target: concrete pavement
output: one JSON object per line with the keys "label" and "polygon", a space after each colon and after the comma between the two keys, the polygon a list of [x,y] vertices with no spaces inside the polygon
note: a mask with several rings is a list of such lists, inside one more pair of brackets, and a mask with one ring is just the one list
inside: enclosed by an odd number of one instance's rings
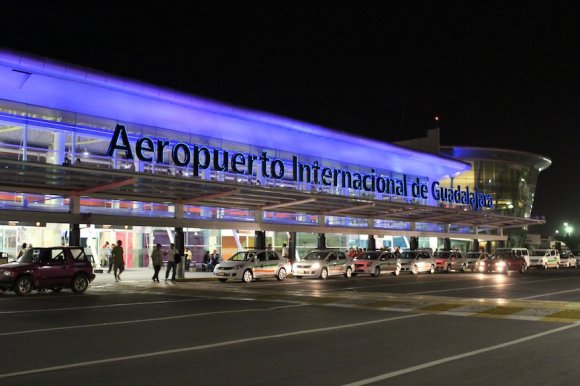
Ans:
{"label": "concrete pavement", "polygon": [[[152,282],[153,270],[152,268],[128,268],[121,275],[121,281],[134,282],[138,281],[141,282]],[[212,272],[195,272],[185,271],[182,279],[181,277],[176,280],[179,282],[205,280],[216,280]],[[108,273],[107,269],[95,269],[94,271],[96,276],[93,282],[94,285],[114,283],[115,279],[113,273],[114,272]],[[165,267],[162,268],[159,274],[160,281],[164,281],[165,275]]]}

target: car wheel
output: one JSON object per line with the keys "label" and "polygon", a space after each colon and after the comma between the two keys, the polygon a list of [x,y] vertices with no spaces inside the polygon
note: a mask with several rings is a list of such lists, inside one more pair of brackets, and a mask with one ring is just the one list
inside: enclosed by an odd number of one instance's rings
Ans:
{"label": "car wheel", "polygon": [[51,288],[52,291],[55,292],[59,292],[63,290],[63,288],[64,287],[59,286]]}
{"label": "car wheel", "polygon": [[219,278],[218,280],[223,283],[224,282],[226,282],[228,280],[224,278]]}
{"label": "car wheel", "polygon": [[347,279],[350,279],[352,276],[352,269],[351,267],[347,267],[344,275]]}
{"label": "car wheel", "polygon": [[436,273],[435,272],[435,266],[433,265],[432,264],[429,272],[432,274]]}
{"label": "car wheel", "polygon": [[319,278],[323,280],[327,279],[328,275],[328,270],[325,268],[324,267],[321,271]]}
{"label": "car wheel", "polygon": [[301,279],[303,277],[301,276],[294,276],[298,279]]}
{"label": "car wheel", "polygon": [[399,276],[401,269],[400,267],[396,267],[396,268],[393,273],[395,276]]}
{"label": "car wheel", "polygon": [[375,267],[374,271],[372,275],[372,276],[377,277],[379,277],[381,272],[380,268],[379,267]]}
{"label": "car wheel", "polygon": [[15,291],[17,295],[21,296],[29,294],[32,291],[33,287],[33,282],[31,277],[27,276],[23,276],[18,278],[15,284]]}
{"label": "car wheel", "polygon": [[252,274],[251,270],[247,269],[243,274],[242,277],[242,281],[246,283],[247,283],[251,282],[253,278],[253,274]]}
{"label": "car wheel", "polygon": [[286,270],[284,268],[280,268],[276,276],[276,279],[280,281],[284,280],[286,276]]}
{"label": "car wheel", "polygon": [[411,271],[413,275],[417,275],[419,273],[419,269],[417,265],[413,265],[412,269],[411,270]]}
{"label": "car wheel", "polygon": [[89,283],[89,281],[87,277],[83,275],[76,275],[73,279],[71,289],[72,287],[73,292],[78,293],[82,293],[86,291],[88,287]]}

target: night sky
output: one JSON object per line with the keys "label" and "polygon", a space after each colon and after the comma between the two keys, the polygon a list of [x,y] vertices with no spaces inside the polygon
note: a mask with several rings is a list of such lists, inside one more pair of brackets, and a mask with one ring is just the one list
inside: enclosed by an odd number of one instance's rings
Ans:
{"label": "night sky", "polygon": [[519,149],[549,157],[554,164],[540,175],[532,216],[546,216],[547,225],[530,227],[532,233],[552,234],[565,220],[580,229],[579,174],[580,83],[580,2],[472,1],[413,1],[255,2],[243,1],[180,2],[164,1],[157,5],[119,6],[107,1],[92,2],[68,1],[53,2],[20,0],[3,4],[1,46],[37,54],[244,107],[266,111],[335,129],[389,142],[421,136],[434,125],[433,116],[440,116],[441,144]]}

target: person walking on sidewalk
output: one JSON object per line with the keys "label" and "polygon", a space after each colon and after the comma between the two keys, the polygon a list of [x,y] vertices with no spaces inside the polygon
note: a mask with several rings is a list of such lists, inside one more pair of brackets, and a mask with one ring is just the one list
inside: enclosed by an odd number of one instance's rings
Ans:
{"label": "person walking on sidewalk", "polygon": [[152,278],[153,281],[158,283],[159,281],[158,275],[162,265],[162,257],[161,244],[157,244],[154,248],[154,249],[151,256],[152,263],[154,270],[154,274]]}
{"label": "person walking on sidewalk", "polygon": [[170,249],[165,252],[165,255],[167,255],[167,265],[165,275],[165,280],[168,280],[169,275],[172,270],[172,276],[171,281],[175,282],[176,272],[176,262],[175,258],[179,253],[179,251],[175,249],[175,247],[173,243],[170,244]]}
{"label": "person walking on sidewalk", "polygon": [[113,270],[115,278],[115,282],[120,280],[120,275],[124,270],[124,261],[123,259],[124,251],[122,247],[122,241],[118,240],[116,246],[112,250]]}

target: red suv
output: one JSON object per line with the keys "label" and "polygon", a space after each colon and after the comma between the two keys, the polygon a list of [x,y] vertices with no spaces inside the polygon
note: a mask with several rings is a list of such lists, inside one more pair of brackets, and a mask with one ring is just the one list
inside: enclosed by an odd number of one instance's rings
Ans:
{"label": "red suv", "polygon": [[90,259],[85,253],[83,247],[48,247],[30,248],[15,262],[0,265],[0,291],[13,290],[19,295],[27,295],[34,289],[39,290],[50,289],[56,293],[64,288],[70,288],[77,293],[84,293],[95,277]]}

